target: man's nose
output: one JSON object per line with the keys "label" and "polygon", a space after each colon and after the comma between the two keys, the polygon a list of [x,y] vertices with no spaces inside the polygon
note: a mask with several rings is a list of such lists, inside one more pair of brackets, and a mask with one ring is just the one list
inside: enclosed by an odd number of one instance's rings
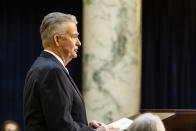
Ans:
{"label": "man's nose", "polygon": [[79,39],[77,39],[76,45],[79,46],[81,46],[81,43]]}

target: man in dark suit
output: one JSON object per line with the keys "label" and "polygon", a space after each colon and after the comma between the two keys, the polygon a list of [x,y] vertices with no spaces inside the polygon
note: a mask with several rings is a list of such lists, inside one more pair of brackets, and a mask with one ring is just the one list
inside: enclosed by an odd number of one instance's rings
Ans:
{"label": "man in dark suit", "polygon": [[69,74],[66,66],[73,58],[77,58],[78,47],[82,46],[78,38],[77,23],[75,16],[68,14],[64,14],[59,12],[55,12],[49,14],[45,16],[40,27],[40,32],[42,40],[42,44],[44,49],[39,57],[37,58],[28,72],[25,80],[24,97],[23,96],[24,106],[24,121],[25,131],[92,131],[96,130],[98,131],[117,130],[117,128],[109,127],[108,126],[95,121],[91,122],[88,126],[86,115],[85,105],[82,96],[79,91],[76,85]]}

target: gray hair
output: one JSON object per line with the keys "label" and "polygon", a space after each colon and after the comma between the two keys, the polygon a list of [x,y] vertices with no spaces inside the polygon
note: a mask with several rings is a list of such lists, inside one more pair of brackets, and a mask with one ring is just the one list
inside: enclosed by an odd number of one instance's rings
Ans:
{"label": "gray hair", "polygon": [[1,129],[1,131],[5,131],[6,127],[8,124],[12,124],[16,126],[17,127],[17,131],[20,131],[21,130],[17,122],[12,120],[7,120],[3,122]]}
{"label": "gray hair", "polygon": [[62,27],[64,26],[65,22],[74,22],[76,24],[78,23],[76,17],[74,15],[61,13],[62,12],[53,12],[48,14],[44,17],[44,18],[42,22],[40,27],[40,31],[42,42],[42,44],[44,48],[49,46],[50,42],[51,44],[52,37],[55,33],[59,33],[61,34],[65,33],[64,27],[63,29]]}
{"label": "gray hair", "polygon": [[128,131],[165,131],[165,129],[163,123],[160,118],[156,115],[154,115],[150,113],[146,113],[139,116],[139,117],[135,119],[129,128]]}

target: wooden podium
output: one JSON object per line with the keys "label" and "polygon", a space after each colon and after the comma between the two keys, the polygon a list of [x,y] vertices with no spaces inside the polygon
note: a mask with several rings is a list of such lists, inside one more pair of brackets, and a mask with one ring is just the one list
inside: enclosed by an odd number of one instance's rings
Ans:
{"label": "wooden podium", "polygon": [[[151,113],[159,116],[162,120],[165,126],[166,130],[167,131],[196,131],[196,110],[182,109],[142,109],[141,112],[142,113],[150,112]],[[138,114],[130,117],[129,118],[133,120],[134,119],[141,114]]]}

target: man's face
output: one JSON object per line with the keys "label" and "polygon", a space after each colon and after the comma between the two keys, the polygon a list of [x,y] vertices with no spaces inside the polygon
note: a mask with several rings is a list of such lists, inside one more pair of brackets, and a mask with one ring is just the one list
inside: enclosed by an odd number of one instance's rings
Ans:
{"label": "man's face", "polygon": [[66,33],[62,35],[61,34],[58,40],[60,47],[59,45],[59,49],[63,55],[67,57],[67,55],[70,59],[74,58],[77,58],[77,54],[79,46],[81,46],[81,44],[78,38],[79,33],[78,33],[76,24],[72,22],[67,22],[66,25]]}
{"label": "man's face", "polygon": [[5,131],[18,131],[18,127],[14,124],[7,124],[5,128]]}

